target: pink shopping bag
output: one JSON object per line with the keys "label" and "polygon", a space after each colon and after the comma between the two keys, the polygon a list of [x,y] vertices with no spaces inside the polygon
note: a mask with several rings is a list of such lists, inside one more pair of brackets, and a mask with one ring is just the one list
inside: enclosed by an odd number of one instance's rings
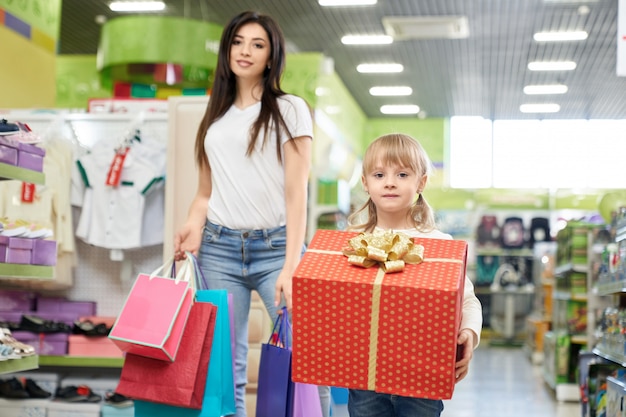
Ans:
{"label": "pink shopping bag", "polygon": [[176,356],[194,297],[193,280],[189,278],[195,272],[185,263],[175,279],[157,275],[163,266],[151,274],[140,274],[135,281],[119,315],[109,334],[109,338],[123,351],[141,356],[173,362]]}

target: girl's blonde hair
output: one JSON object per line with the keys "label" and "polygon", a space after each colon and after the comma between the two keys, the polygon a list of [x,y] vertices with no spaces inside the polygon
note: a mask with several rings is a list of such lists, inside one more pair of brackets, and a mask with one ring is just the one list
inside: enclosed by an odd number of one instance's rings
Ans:
{"label": "girl's blonde hair", "polygon": [[[417,140],[406,134],[393,133],[379,137],[368,146],[363,159],[362,172],[363,177],[372,172],[376,164],[391,165],[398,165],[412,170],[418,177],[429,176],[432,171],[432,163],[424,149]],[[422,232],[427,232],[435,229],[435,220],[433,211],[422,194],[421,190],[414,204],[410,207],[408,215],[412,220],[416,229]],[[377,209],[370,197],[369,197],[367,202],[359,209],[348,217],[349,229],[353,230],[357,229],[372,233],[377,223]],[[356,223],[367,209],[367,221],[361,224]]]}

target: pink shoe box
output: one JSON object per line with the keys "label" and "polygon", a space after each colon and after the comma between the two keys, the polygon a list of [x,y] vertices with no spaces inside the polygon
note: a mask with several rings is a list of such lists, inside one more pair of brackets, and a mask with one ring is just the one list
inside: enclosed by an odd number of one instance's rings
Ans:
{"label": "pink shoe box", "polygon": [[[31,264],[32,259],[33,239],[13,237],[0,236],[0,252],[4,252],[4,257],[3,262],[17,264]],[[6,249],[1,250],[3,246]]]}
{"label": "pink shoe box", "polygon": [[17,165],[23,168],[41,172],[43,171],[43,161],[45,154],[45,150],[37,146],[30,144],[23,143],[19,143],[17,159]]}
{"label": "pink shoe box", "polygon": [[5,290],[0,289],[0,311],[5,312],[5,311],[14,312],[21,314],[25,311],[33,311],[35,307],[35,294],[27,291]]}
{"label": "pink shoe box", "polygon": [[31,263],[34,265],[41,265],[52,266],[56,265],[57,261],[57,242],[53,240],[34,239],[33,246]]}
{"label": "pink shoe box", "polygon": [[0,162],[5,163],[11,165],[18,165],[18,150],[19,146],[18,142],[12,139],[2,136],[0,136]]}
{"label": "pink shoe box", "polygon": [[62,356],[67,355],[68,349],[68,333],[35,333],[27,331],[13,331],[12,334],[14,338],[21,342],[34,347],[38,355],[49,355]]}
{"label": "pink shoe box", "polygon": [[37,300],[37,310],[38,314],[43,312],[48,313],[70,313],[74,315],[78,318],[84,316],[92,316],[96,315],[96,302],[88,301],[74,301],[58,297],[39,297]]}
{"label": "pink shoe box", "polygon": [[96,337],[80,335],[69,335],[68,355],[73,356],[96,357],[111,357],[120,358],[124,357],[124,352],[110,339],[106,336],[98,336]]}

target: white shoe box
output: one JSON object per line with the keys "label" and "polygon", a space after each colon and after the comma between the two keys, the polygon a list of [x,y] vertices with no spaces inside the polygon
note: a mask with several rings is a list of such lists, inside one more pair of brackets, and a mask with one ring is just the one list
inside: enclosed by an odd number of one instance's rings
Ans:
{"label": "white shoe box", "polygon": [[47,417],[47,406],[50,402],[50,400],[44,399],[36,399],[16,400],[0,398],[0,415],[3,417]]}
{"label": "white shoe box", "polygon": [[47,417],[100,417],[101,407],[99,403],[94,404],[88,403],[73,403],[58,401],[49,401],[47,407]]}

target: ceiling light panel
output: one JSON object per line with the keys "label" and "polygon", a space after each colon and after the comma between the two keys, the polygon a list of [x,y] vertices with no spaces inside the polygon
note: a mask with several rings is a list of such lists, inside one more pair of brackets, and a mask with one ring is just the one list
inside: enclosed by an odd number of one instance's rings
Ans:
{"label": "ceiling light panel", "polygon": [[395,63],[383,63],[379,64],[375,63],[365,63],[357,66],[357,71],[360,73],[399,73],[403,71],[403,65]]}
{"label": "ceiling light panel", "polygon": [[549,85],[529,85],[524,87],[523,92],[528,95],[556,94],[565,94],[568,90],[568,86],[561,84],[553,84]]}
{"label": "ceiling light panel", "polygon": [[560,111],[560,105],[553,103],[544,103],[542,104],[524,104],[520,106],[520,111],[523,113],[555,113]]}
{"label": "ceiling light panel", "polygon": [[535,41],[540,42],[548,42],[571,41],[578,41],[587,39],[588,35],[587,31],[564,31],[562,32],[559,31],[555,32],[539,32],[535,33],[533,37]]}
{"label": "ceiling light panel", "polygon": [[318,2],[320,6],[329,7],[354,6],[366,6],[373,5],[377,4],[377,0],[319,0]]}
{"label": "ceiling light panel", "polygon": [[576,67],[576,63],[572,61],[537,61],[528,63],[528,69],[532,71],[563,71],[574,70]]}
{"label": "ceiling light panel", "polygon": [[467,17],[461,16],[391,16],[382,18],[382,23],[387,34],[391,36],[396,40],[425,39],[461,39],[469,37],[469,26]]}
{"label": "ceiling light panel", "polygon": [[391,44],[393,41],[393,37],[386,35],[346,35],[341,38],[341,42],[346,45],[370,45]]}
{"label": "ceiling light panel", "polygon": [[416,105],[384,105],[380,107],[381,113],[386,114],[392,115],[413,114],[418,114],[420,110],[420,107]]}
{"label": "ceiling light panel", "polygon": [[408,86],[377,86],[370,88],[369,92],[373,96],[407,96],[412,94],[412,88]]}
{"label": "ceiling light panel", "polygon": [[161,1],[114,1],[109,4],[110,10],[117,12],[139,12],[162,11],[165,9],[165,3]]}

